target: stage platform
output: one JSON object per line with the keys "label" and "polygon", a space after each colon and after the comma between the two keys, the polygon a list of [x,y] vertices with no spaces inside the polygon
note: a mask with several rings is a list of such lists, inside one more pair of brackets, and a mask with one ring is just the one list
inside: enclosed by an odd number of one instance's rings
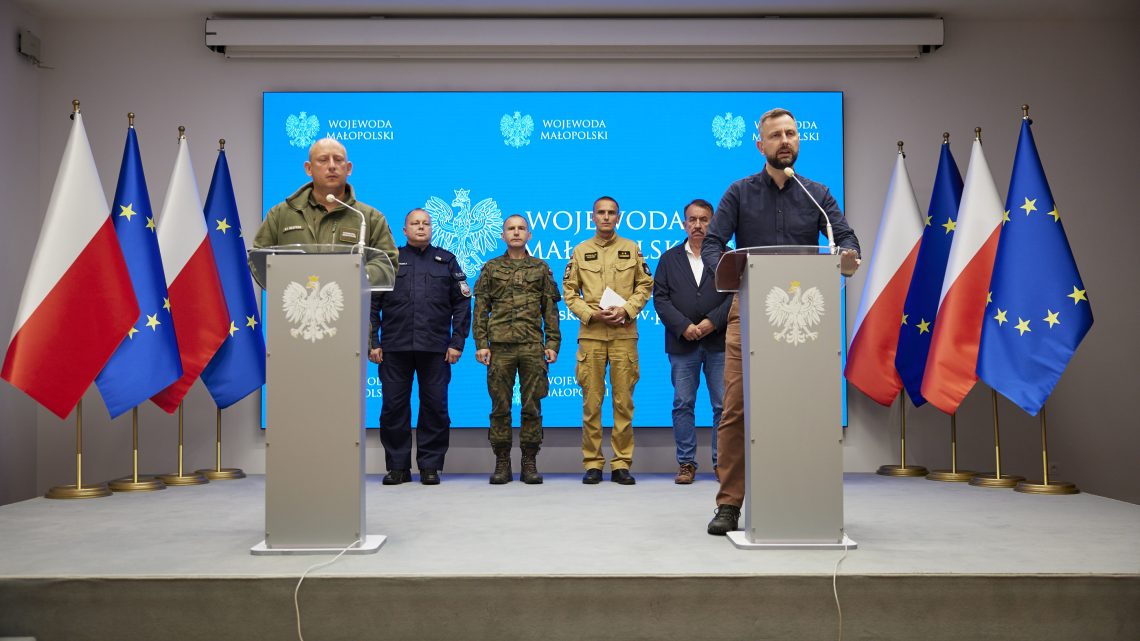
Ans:
{"label": "stage platform", "polygon": [[[388,535],[379,553],[344,557],[307,577],[299,593],[305,640],[659,640],[664,639],[763,640],[836,639],[840,629],[831,576],[844,551],[743,551],[704,530],[713,512],[716,483],[705,473],[691,486],[676,486],[668,474],[640,474],[634,487],[607,482],[585,487],[576,475],[547,475],[545,484],[490,486],[485,475],[444,475],[441,486],[380,486],[378,476],[368,477],[368,533]],[[916,479],[850,474],[845,477],[846,530],[858,545],[839,566],[837,583],[844,639],[1093,641],[1140,639],[1140,506],[1089,495],[1038,496]],[[264,477],[79,501],[37,499],[0,507],[0,637],[34,637],[40,641],[226,639],[297,639],[292,593],[302,571],[330,556],[252,556],[249,549],[264,538]]]}

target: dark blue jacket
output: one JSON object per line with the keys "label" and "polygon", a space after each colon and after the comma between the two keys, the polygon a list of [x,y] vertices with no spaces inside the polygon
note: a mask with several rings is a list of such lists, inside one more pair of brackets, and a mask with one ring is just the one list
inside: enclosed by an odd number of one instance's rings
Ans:
{"label": "dark blue jacket", "polygon": [[373,295],[370,318],[371,325],[370,342],[372,348],[380,347],[385,351],[421,351],[443,353],[449,348],[462,351],[471,326],[471,291],[466,276],[452,253],[431,245],[422,250],[406,245],[399,248],[399,262],[394,290]]}
{"label": "dark blue jacket", "polygon": [[[713,270],[704,268],[700,284],[695,280],[682,243],[666,251],[660,258],[654,277],[653,301],[658,315],[665,327],[665,352],[673,355],[691,352],[702,346],[708,351],[724,351],[725,331],[732,294],[718,292],[715,287]],[[716,331],[696,341],[685,340],[681,335],[690,324],[696,324],[707,317],[715,325]]]}

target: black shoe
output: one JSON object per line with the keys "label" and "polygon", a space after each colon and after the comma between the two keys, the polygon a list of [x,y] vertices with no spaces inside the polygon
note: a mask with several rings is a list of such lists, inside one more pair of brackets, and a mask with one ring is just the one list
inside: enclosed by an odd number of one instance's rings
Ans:
{"label": "black shoe", "polygon": [[397,485],[411,481],[411,475],[409,470],[391,470],[382,478],[382,485]]}
{"label": "black shoe", "polygon": [[436,485],[440,484],[440,476],[438,470],[426,469],[420,469],[420,482],[424,485]]}
{"label": "black shoe", "polygon": [[602,469],[587,469],[582,479],[582,484],[599,484],[602,479]]}
{"label": "black shoe", "polygon": [[611,481],[623,485],[632,485],[636,483],[636,481],[630,473],[628,469],[614,469],[611,473]]}
{"label": "black shoe", "polygon": [[740,508],[729,504],[717,505],[714,518],[709,523],[707,529],[708,534],[713,535],[725,535],[729,532],[737,530],[740,513]]}

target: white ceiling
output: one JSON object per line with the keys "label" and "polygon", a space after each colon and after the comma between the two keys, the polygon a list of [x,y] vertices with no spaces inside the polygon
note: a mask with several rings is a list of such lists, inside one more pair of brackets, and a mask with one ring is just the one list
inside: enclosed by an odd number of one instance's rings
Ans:
{"label": "white ceiling", "polygon": [[781,15],[786,16],[922,16],[971,19],[1140,18],[1140,3],[1135,0],[918,0],[420,0],[416,1],[322,0],[15,0],[32,14],[49,19],[119,19],[132,16],[141,19],[175,19],[219,16],[292,15],[429,16],[584,16],[743,16]]}

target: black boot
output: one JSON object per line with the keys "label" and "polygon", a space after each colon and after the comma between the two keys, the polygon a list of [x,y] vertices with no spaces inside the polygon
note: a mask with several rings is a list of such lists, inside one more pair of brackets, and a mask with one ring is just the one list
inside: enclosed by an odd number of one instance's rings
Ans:
{"label": "black boot", "polygon": [[537,447],[522,447],[522,455],[520,480],[526,484],[543,484],[543,476],[537,471],[536,462],[536,458],[539,448]]}
{"label": "black boot", "polygon": [[495,468],[489,480],[490,484],[505,484],[511,482],[512,478],[512,473],[510,456],[511,452],[511,446],[506,444],[500,445],[497,444],[492,446],[496,459]]}

